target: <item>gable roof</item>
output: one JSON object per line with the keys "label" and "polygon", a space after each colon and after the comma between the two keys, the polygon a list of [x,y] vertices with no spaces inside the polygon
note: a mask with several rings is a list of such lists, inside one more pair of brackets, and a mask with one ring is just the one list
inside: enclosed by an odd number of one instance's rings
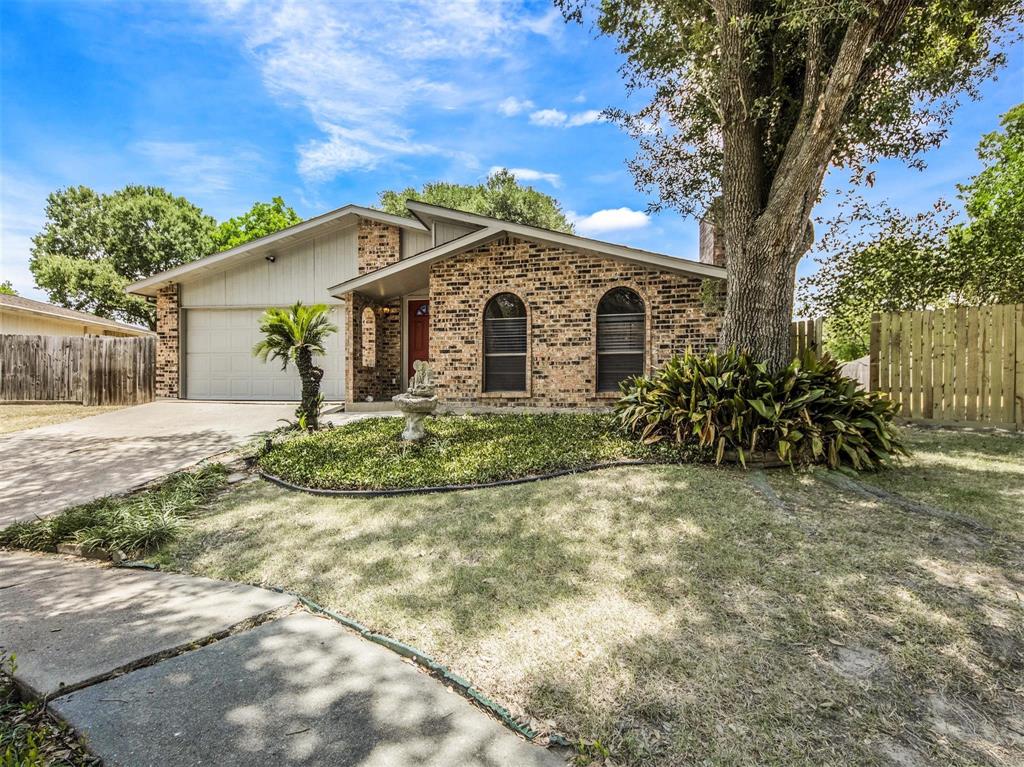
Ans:
{"label": "gable roof", "polygon": [[205,272],[217,272],[252,258],[269,255],[275,251],[298,240],[314,237],[325,228],[339,228],[354,223],[357,218],[362,217],[417,231],[426,231],[426,227],[418,220],[356,205],[346,205],[336,209],[265,236],[157,274],[127,286],[126,292],[154,296],[161,285],[173,281],[177,281],[186,276],[198,276]]}
{"label": "gable roof", "polygon": [[425,283],[430,263],[485,244],[501,236],[508,235],[583,252],[641,264],[670,272],[692,276],[725,279],[726,268],[695,261],[528,225],[520,224],[407,199],[406,207],[426,227],[431,227],[437,219],[477,227],[475,231],[374,271],[356,277],[331,287],[329,291],[334,297],[353,290],[384,298],[400,294]]}
{"label": "gable roof", "polygon": [[96,316],[92,314],[18,296],[0,294],[0,309],[11,310],[16,312],[57,318],[109,328],[113,330],[140,335],[153,335],[152,331],[136,326]]}

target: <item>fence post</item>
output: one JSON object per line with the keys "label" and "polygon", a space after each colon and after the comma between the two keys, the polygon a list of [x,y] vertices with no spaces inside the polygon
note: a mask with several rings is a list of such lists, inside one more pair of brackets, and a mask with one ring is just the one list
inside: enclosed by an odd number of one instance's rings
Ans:
{"label": "fence post", "polygon": [[879,313],[872,313],[871,320],[869,338],[869,391],[878,391],[880,387],[880,349],[881,319]]}

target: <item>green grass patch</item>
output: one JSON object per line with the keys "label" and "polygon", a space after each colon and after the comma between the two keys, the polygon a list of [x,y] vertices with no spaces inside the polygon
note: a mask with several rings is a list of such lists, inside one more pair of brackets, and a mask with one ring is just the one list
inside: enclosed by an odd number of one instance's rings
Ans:
{"label": "green grass patch", "polygon": [[35,550],[49,550],[62,543],[71,543],[133,555],[156,548],[174,539],[197,509],[225,485],[226,469],[219,464],[210,464],[194,472],[175,473],[155,487],[129,496],[113,496],[73,507],[53,516],[29,522],[16,523],[0,531],[0,545]]}
{"label": "green grass patch", "polygon": [[1023,749],[1020,692],[1024,655],[1024,610],[1020,539],[1011,536],[1024,510],[1024,439],[911,430],[912,456],[898,468],[861,477],[988,524],[995,533],[968,531],[961,525],[837,488],[823,478],[824,470],[753,472],[696,464],[612,468],[529,484],[436,495],[368,498],[316,497],[257,482],[240,484],[218,497],[179,540],[155,554],[153,560],[175,569],[222,579],[280,585],[426,652],[537,730],[552,729],[587,743],[580,763],[642,767],[657,765],[1020,765]]}
{"label": "green grass patch", "polygon": [[260,458],[259,467],[266,472],[296,484],[319,489],[361,489],[376,490],[484,483],[581,468],[621,460],[646,460],[671,463],[695,456],[696,452],[669,445],[643,445],[621,433],[610,416],[602,414],[494,414],[488,415],[440,416],[427,420],[427,437],[420,443],[403,442],[400,436],[404,423],[400,418],[370,418],[336,428],[294,438],[277,445]]}

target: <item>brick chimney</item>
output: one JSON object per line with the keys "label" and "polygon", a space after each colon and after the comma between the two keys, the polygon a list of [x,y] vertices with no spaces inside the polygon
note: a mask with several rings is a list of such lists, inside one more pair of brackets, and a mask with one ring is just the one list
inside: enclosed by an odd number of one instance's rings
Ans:
{"label": "brick chimney", "polygon": [[724,243],[720,227],[717,222],[721,207],[720,196],[714,200],[706,213],[701,219],[699,225],[699,261],[706,264],[725,267],[726,263],[726,257]]}

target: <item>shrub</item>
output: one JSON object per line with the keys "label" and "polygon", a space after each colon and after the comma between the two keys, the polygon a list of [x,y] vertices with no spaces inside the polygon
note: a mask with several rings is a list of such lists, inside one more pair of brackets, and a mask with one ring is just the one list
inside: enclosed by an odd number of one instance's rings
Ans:
{"label": "shrub", "polygon": [[834,468],[846,462],[858,470],[878,468],[888,463],[893,456],[907,454],[893,421],[897,406],[874,393],[863,391],[854,380],[841,376],[838,363],[825,354],[819,359],[810,351],[777,374],[769,374],[763,364],[756,363],[744,354],[731,350],[722,354],[711,352],[702,356],[688,351],[681,357],[676,356],[650,377],[637,377],[623,384],[623,395],[616,405],[617,418],[627,432],[648,443],[667,440],[713,452],[717,464],[732,451],[742,465],[755,450],[776,454],[780,460],[793,464],[824,463]]}

